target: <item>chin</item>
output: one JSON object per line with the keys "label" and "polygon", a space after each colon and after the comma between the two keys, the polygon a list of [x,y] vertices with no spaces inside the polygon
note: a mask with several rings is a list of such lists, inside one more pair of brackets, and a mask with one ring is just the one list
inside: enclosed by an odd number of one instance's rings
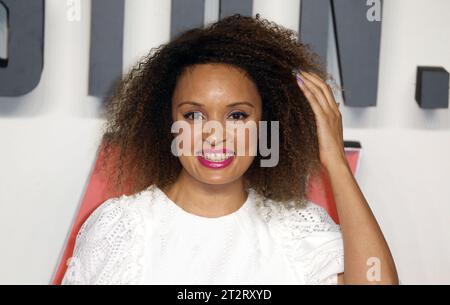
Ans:
{"label": "chin", "polygon": [[203,183],[207,184],[216,185],[227,184],[239,179],[242,175],[238,173],[232,173],[224,169],[212,169],[196,168],[195,171],[196,173],[195,178]]}
{"label": "chin", "polygon": [[193,177],[197,180],[205,184],[216,185],[223,185],[231,183],[242,177],[245,173],[246,169],[250,166],[251,162],[241,162],[245,160],[237,158],[227,166],[223,168],[212,168],[204,165],[195,158],[194,158],[184,164],[182,163],[185,170]]}

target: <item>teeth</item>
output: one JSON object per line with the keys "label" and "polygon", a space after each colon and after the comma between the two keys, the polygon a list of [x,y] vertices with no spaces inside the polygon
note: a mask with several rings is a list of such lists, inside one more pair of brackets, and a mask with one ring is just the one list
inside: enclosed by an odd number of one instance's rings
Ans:
{"label": "teeth", "polygon": [[213,162],[220,162],[225,160],[229,158],[234,155],[231,153],[204,153],[203,156],[203,158]]}

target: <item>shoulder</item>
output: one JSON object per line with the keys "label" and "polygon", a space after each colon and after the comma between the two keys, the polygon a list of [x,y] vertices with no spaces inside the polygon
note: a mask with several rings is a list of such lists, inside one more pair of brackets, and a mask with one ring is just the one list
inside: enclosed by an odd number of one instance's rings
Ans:
{"label": "shoulder", "polygon": [[300,236],[307,236],[312,233],[319,232],[340,232],[340,226],[336,224],[325,209],[311,201],[307,200],[303,200],[302,204],[297,204],[292,201],[286,202],[277,202],[266,198],[260,206],[260,212],[269,224],[274,226],[291,227]]}
{"label": "shoulder", "polygon": [[109,233],[113,233],[111,229],[116,226],[120,226],[124,229],[135,226],[144,220],[144,214],[146,211],[147,205],[151,205],[153,201],[148,201],[146,195],[146,190],[138,193],[130,195],[123,195],[116,197],[109,198],[97,207],[89,216],[85,221],[78,232],[77,239],[87,236],[98,238],[102,238]]}
{"label": "shoulder", "polygon": [[[68,267],[61,284],[93,284],[133,282],[139,276],[136,264],[142,251],[144,236],[146,228],[146,214],[152,202],[147,200],[148,190],[131,195],[124,195],[106,200],[95,209],[83,223],[77,234],[73,253],[68,263]],[[119,271],[127,269],[127,274]],[[117,263],[122,260],[122,264]]]}
{"label": "shoulder", "polygon": [[309,284],[337,284],[337,274],[344,271],[344,256],[343,241],[340,226],[334,222],[325,209],[318,205],[308,200],[304,200],[304,204],[300,206],[296,205],[292,202],[285,203],[281,203],[268,200],[262,207],[262,211],[275,239],[279,242],[291,266],[301,282]]}

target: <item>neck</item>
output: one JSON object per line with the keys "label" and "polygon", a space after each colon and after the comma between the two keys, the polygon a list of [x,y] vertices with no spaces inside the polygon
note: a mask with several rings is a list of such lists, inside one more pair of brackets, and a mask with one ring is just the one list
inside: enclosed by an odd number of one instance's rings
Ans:
{"label": "neck", "polygon": [[191,176],[183,169],[180,174],[176,182],[162,189],[168,197],[179,206],[189,213],[204,217],[219,217],[233,213],[241,207],[247,198],[247,194],[245,190],[244,180],[242,177],[232,182],[225,184],[218,184],[218,185],[202,183]]}

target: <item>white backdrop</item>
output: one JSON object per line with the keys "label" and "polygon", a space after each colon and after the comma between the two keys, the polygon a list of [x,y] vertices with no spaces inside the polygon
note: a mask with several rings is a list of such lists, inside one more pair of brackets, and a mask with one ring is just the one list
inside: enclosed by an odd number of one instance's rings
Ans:
{"label": "white backdrop", "polygon": [[[349,109],[342,105],[346,140],[360,140],[364,149],[357,179],[383,230],[393,253],[402,283],[450,283],[450,113],[448,109],[428,111],[420,110],[414,99],[416,65],[438,65],[450,70],[450,0],[384,0],[378,107],[366,109]],[[81,0],[81,21],[68,21],[66,0],[46,0],[46,11],[44,69],[40,85],[31,93],[19,98],[0,98],[0,172],[0,284],[13,283],[30,283],[45,284],[50,282],[84,190],[100,139],[102,120],[98,114],[100,101],[87,95],[88,58],[89,50],[90,0]],[[170,0],[126,0],[124,51],[124,69],[151,48],[167,41],[170,33]],[[298,28],[299,0],[254,0],[254,12],[294,29]],[[336,67],[331,51],[330,67]]]}

